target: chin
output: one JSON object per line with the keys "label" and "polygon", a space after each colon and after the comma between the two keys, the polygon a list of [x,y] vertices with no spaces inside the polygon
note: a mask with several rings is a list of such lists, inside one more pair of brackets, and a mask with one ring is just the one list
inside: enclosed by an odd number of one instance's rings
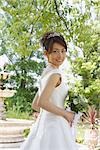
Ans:
{"label": "chin", "polygon": [[58,64],[56,66],[58,67],[62,65],[62,63]]}
{"label": "chin", "polygon": [[59,66],[62,65],[63,62],[59,62],[57,65]]}

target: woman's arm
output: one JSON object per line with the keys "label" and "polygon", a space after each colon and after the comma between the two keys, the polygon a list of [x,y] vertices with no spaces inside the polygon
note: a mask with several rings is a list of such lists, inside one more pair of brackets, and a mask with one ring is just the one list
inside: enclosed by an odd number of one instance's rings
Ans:
{"label": "woman's arm", "polygon": [[32,104],[32,108],[37,111],[40,112],[40,108],[37,103],[39,98],[38,92],[37,92],[33,100]]}
{"label": "woman's arm", "polygon": [[51,95],[56,87],[60,79],[61,78],[59,74],[55,74],[51,75],[46,86],[40,96],[38,100],[38,103],[37,103],[39,107],[41,107],[46,110],[57,115],[64,117],[67,121],[72,122],[74,117],[74,113],[70,112],[67,111],[55,105],[49,101],[51,96]]}

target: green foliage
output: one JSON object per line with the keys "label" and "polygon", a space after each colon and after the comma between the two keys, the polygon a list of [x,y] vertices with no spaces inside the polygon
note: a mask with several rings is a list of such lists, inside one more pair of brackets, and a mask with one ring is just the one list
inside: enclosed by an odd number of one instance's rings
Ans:
{"label": "green foliage", "polygon": [[24,137],[27,137],[30,132],[30,129],[25,129],[24,132]]}
{"label": "green foliage", "polygon": [[33,120],[33,118],[31,114],[29,113],[31,112],[20,112],[16,110],[11,108],[10,106],[8,111],[7,109],[6,117],[9,118],[23,119],[29,120]]}
{"label": "green foliage", "polygon": [[14,63],[16,64],[10,65],[9,65],[7,69],[11,71],[14,70],[15,72],[14,76],[11,76],[11,80],[10,78],[9,81],[12,86],[14,85],[16,90],[17,90],[17,93],[11,98],[9,98],[6,104],[7,104],[7,109],[12,108],[14,111],[15,109],[19,112],[27,112],[32,113],[32,109],[31,104],[33,100],[35,94],[37,90],[36,84],[37,80],[37,75],[39,76],[41,73],[42,69],[44,65],[44,63],[38,64],[37,62],[30,60],[28,60],[24,58],[24,59],[19,60]]}
{"label": "green foliage", "polygon": [[29,89],[20,89],[18,90],[17,91],[17,92],[13,98],[11,98],[7,99],[6,103],[7,105],[7,109],[12,108],[13,111],[22,112],[28,112],[32,113],[32,111],[31,104],[35,93],[36,92]]}
{"label": "green foliage", "polygon": [[88,98],[87,100],[84,93],[84,89],[81,81],[77,81],[75,85],[74,84],[74,88],[73,86],[69,91],[68,96],[66,99],[66,106],[68,106],[72,109],[71,110],[76,112],[77,113],[78,113],[78,111],[82,112],[86,110],[87,108],[88,102]]}
{"label": "green foliage", "polygon": [[[8,108],[13,107],[20,111],[27,111],[27,110],[31,112],[31,103],[35,93],[36,89],[35,84],[37,80],[35,76],[32,76],[28,73],[34,73],[38,76],[40,75],[44,66],[45,65],[43,61],[39,62],[30,60],[34,55],[38,59],[42,60],[43,56],[39,53],[37,54],[36,50],[40,48],[39,41],[41,36],[47,31],[55,31],[60,32],[64,35],[66,40],[73,45],[73,49],[68,46],[68,55],[70,58],[71,63],[73,68],[73,72],[74,76],[81,76],[82,81],[76,84],[74,90],[72,90],[69,98],[71,102],[75,97],[79,102],[80,100],[84,101],[84,99],[88,101],[88,103],[95,103],[99,107],[100,92],[99,88],[100,78],[100,67],[99,65],[100,61],[99,42],[100,44],[99,37],[99,27],[98,23],[99,9],[99,4],[100,4],[98,0],[96,2],[84,0],[85,3],[84,10],[81,6],[83,5],[82,1],[72,1],[74,2],[71,6],[68,2],[61,0],[62,1],[53,0],[49,1],[39,0],[32,1],[34,0],[5,0],[0,2],[1,8],[4,13],[1,18],[0,23],[0,34],[1,40],[0,47],[0,55],[6,53],[12,64],[8,66],[8,71],[14,71],[15,74],[10,81],[12,84],[14,81],[17,88],[17,94],[13,98],[9,99],[9,104],[7,104]],[[93,18],[93,13],[96,15],[95,20]],[[81,51],[81,57],[79,54],[79,48]],[[93,8],[94,12],[91,11],[91,8]]]}
{"label": "green foliage", "polygon": [[[99,107],[100,93],[99,85],[100,83],[100,71],[99,66],[100,58],[98,56],[100,55],[98,44],[99,40],[99,36],[97,35],[95,40],[90,38],[90,43],[88,39],[89,44],[85,45],[86,49],[84,47],[84,57],[82,58],[76,58],[76,59],[73,64],[73,68],[74,68],[73,70],[75,74],[77,73],[78,75],[82,77],[83,81],[82,79],[84,90],[84,96],[88,99],[88,103],[90,104],[94,104],[98,107]],[[92,35],[96,34],[98,33],[92,33]],[[88,33],[90,30],[89,28]],[[91,29],[92,31],[92,28]]]}

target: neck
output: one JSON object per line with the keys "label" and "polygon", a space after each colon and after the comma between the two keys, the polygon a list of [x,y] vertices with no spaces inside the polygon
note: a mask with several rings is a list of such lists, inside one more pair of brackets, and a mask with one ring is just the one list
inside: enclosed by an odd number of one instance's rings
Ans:
{"label": "neck", "polygon": [[55,65],[54,64],[49,62],[48,65],[52,66],[51,67],[56,69],[60,67]]}

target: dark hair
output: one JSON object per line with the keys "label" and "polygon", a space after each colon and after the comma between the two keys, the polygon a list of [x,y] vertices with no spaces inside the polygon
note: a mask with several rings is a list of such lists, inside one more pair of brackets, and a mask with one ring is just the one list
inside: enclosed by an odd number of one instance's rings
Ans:
{"label": "dark hair", "polygon": [[67,52],[67,45],[64,38],[61,34],[54,32],[48,32],[46,33],[45,33],[40,41],[41,44],[43,48],[49,52],[49,54],[52,50],[53,45],[54,43],[58,43],[62,45],[62,47],[63,45]]}

